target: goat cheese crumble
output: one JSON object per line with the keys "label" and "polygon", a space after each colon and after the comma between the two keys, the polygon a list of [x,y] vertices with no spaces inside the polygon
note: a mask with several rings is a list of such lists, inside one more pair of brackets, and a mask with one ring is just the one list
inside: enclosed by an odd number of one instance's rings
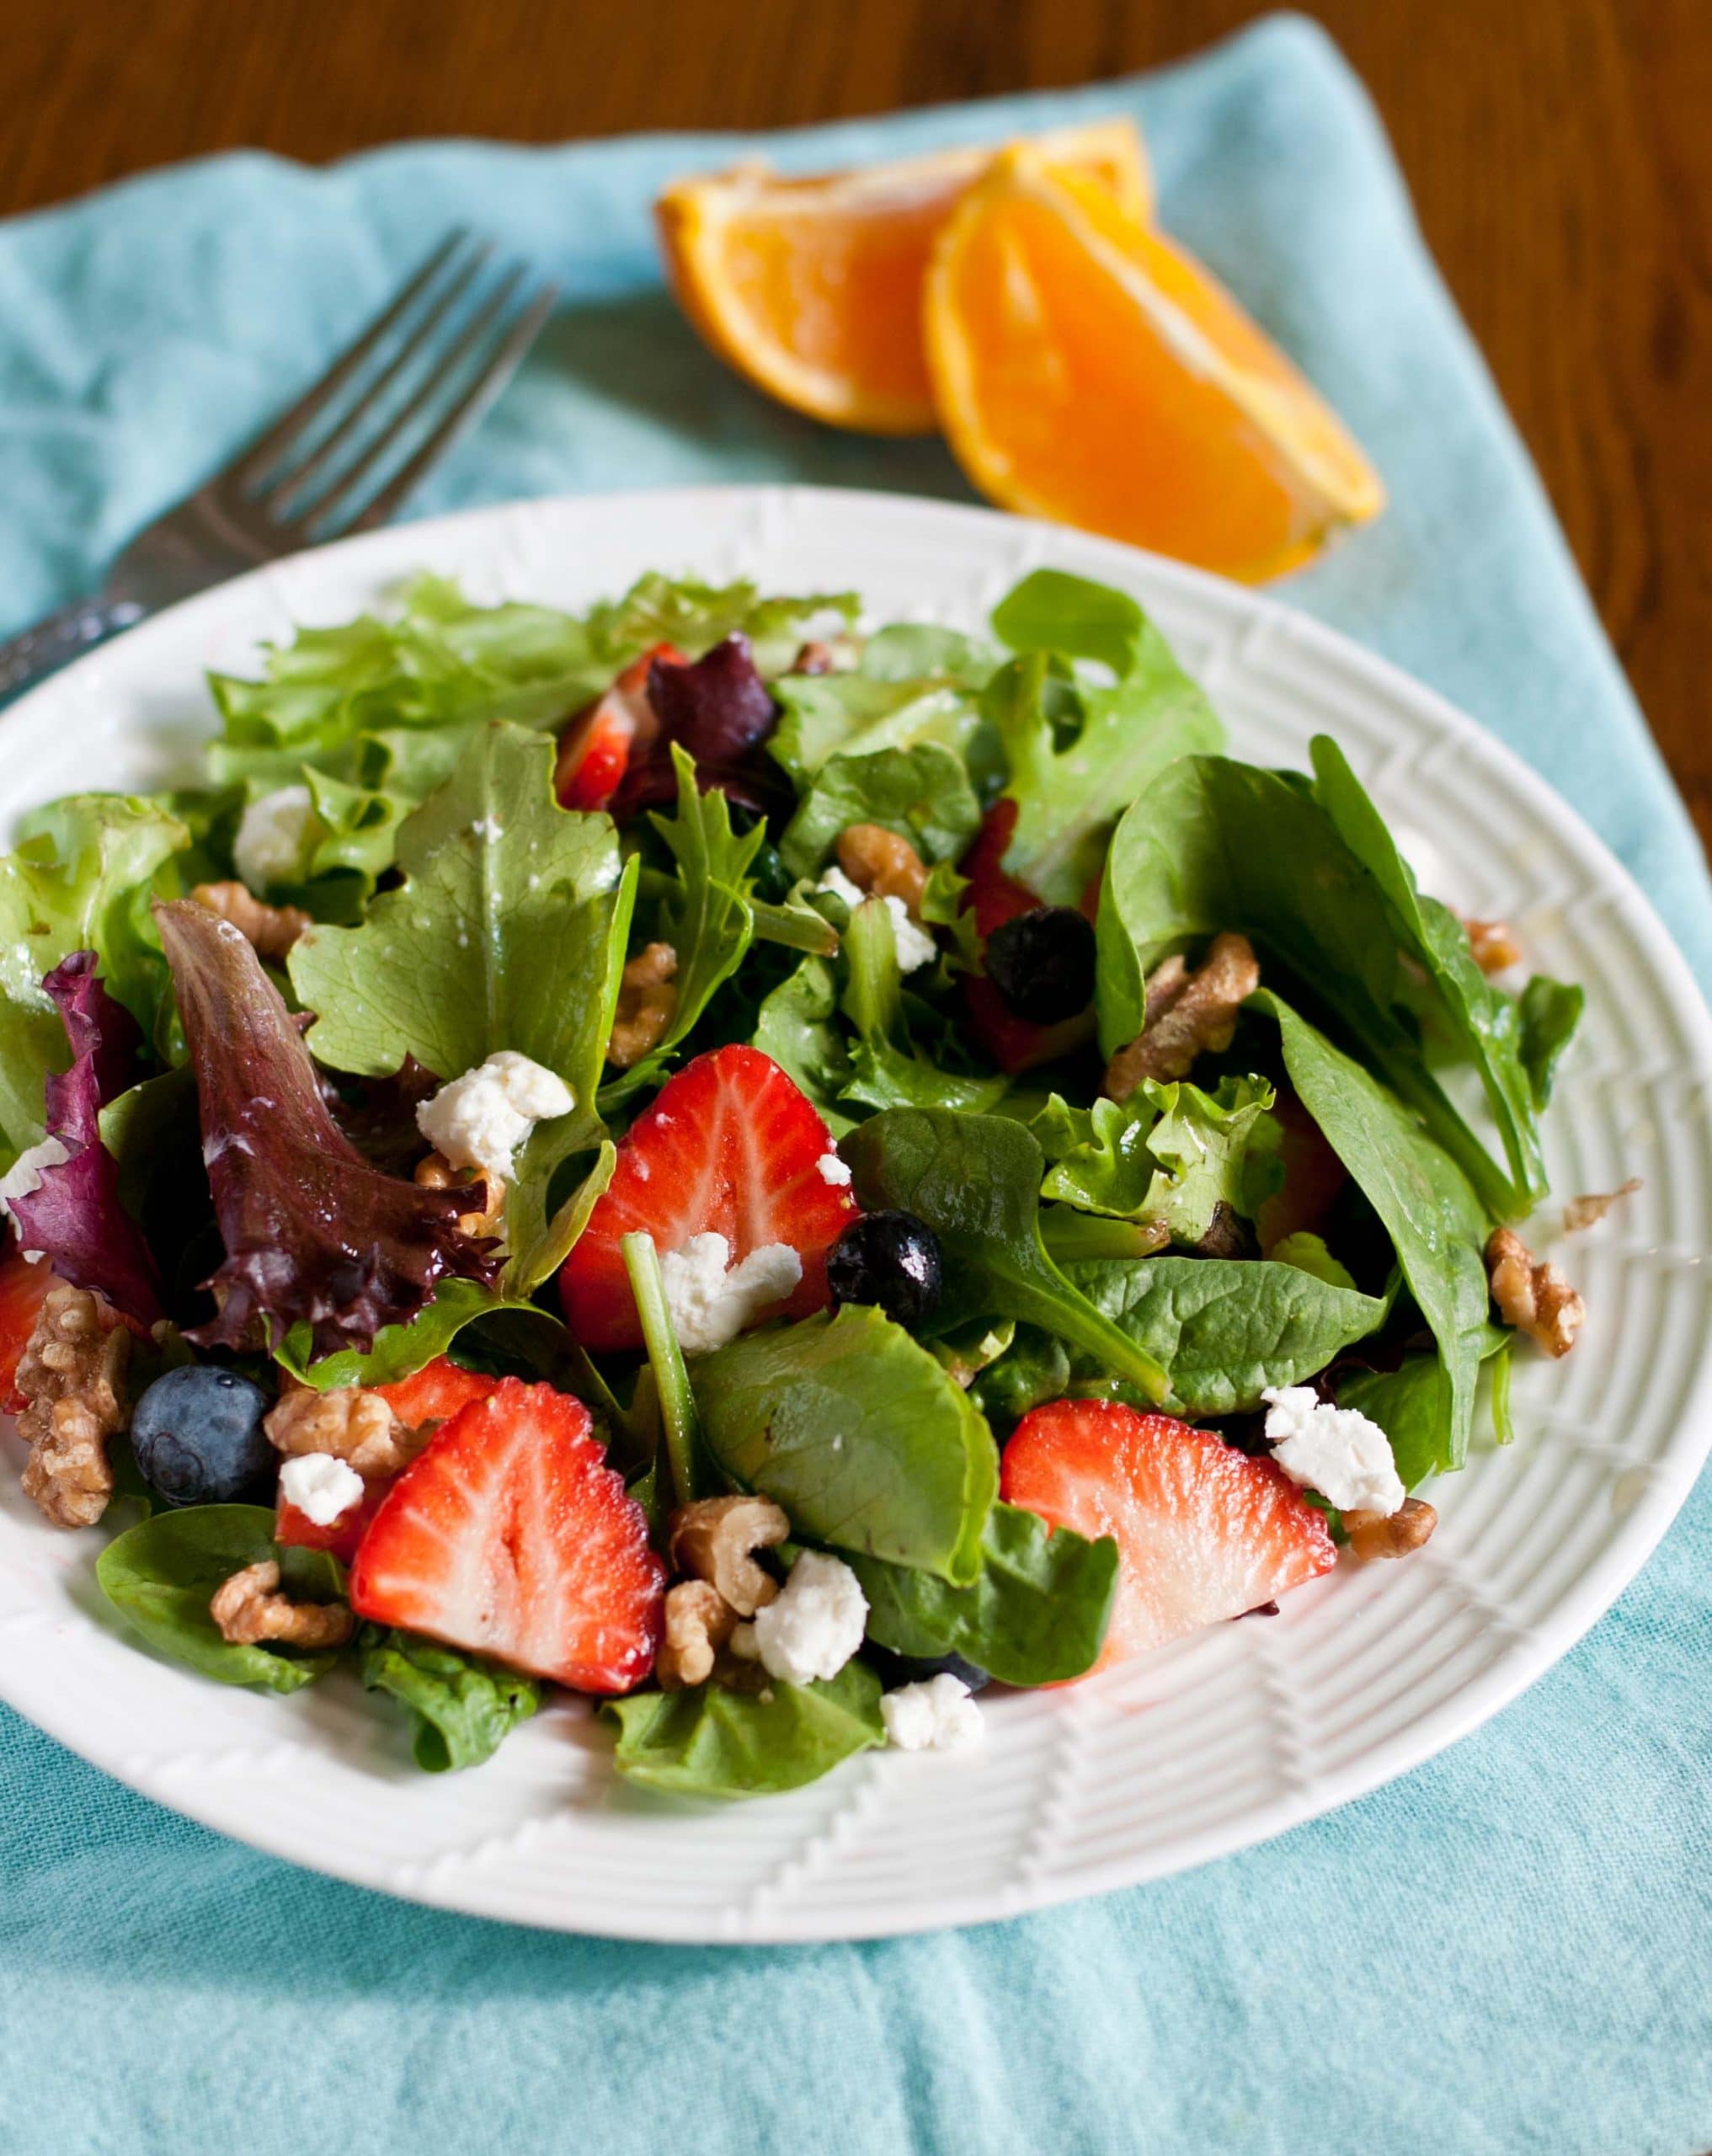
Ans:
{"label": "goat cheese crumble", "polygon": [[800,1684],[835,1678],[861,1646],[868,1606],[854,1571],[839,1559],[818,1551],[804,1550],[797,1559],[777,1598],[758,1609],[749,1629],[755,1652],[769,1675],[781,1681]]}
{"label": "goat cheese crumble", "polygon": [[832,1187],[846,1187],[852,1182],[852,1171],[835,1152],[829,1151],[819,1157],[816,1166],[824,1182]]}
{"label": "goat cheese crumble", "polygon": [[706,1353],[730,1342],[756,1315],[791,1293],[803,1278],[802,1258],[793,1247],[778,1243],[760,1246],[734,1265],[728,1240],[716,1230],[692,1235],[678,1251],[663,1253],[660,1262],[664,1294],[680,1348],[686,1355]]}
{"label": "goat cheese crumble", "polygon": [[417,1109],[419,1130],[452,1166],[476,1168],[503,1184],[510,1176],[513,1155],[537,1122],[568,1113],[576,1104],[573,1091],[552,1070],[515,1051],[504,1049],[444,1086]]}
{"label": "goat cheese crumble", "polygon": [[[57,1136],[49,1135],[22,1152],[0,1180],[0,1222],[11,1215],[11,1201],[32,1196],[40,1187],[46,1170],[62,1165],[72,1157],[67,1148]],[[24,1249],[21,1253],[27,1262],[40,1262],[45,1254],[41,1250]]]}
{"label": "goat cheese crumble", "polygon": [[[907,975],[933,962],[938,953],[932,934],[912,919],[904,901],[893,895],[886,895],[884,902],[892,923],[899,972]],[[835,864],[827,869],[819,880],[818,888],[843,899],[853,912],[872,894],[864,892]]]}
{"label": "goat cheese crumble", "polygon": [[325,1453],[304,1454],[288,1459],[280,1469],[280,1488],[284,1498],[317,1527],[329,1527],[364,1497],[364,1479],[344,1460]]}
{"label": "goat cheese crumble", "polygon": [[1340,1510],[1364,1510],[1388,1516],[1401,1509],[1406,1493],[1395,1469],[1389,1440],[1382,1428],[1360,1412],[1324,1404],[1311,1387],[1268,1388],[1261,1396],[1268,1407],[1264,1430],[1275,1460],[1293,1483],[1315,1490]]}
{"label": "goat cheese crumble", "polygon": [[966,1684],[950,1672],[943,1672],[927,1680],[908,1684],[883,1694],[879,1707],[890,1745],[908,1751],[962,1749],[980,1742],[984,1732],[981,1711]]}
{"label": "goat cheese crumble", "polygon": [[301,881],[307,865],[307,836],[315,814],[311,789],[305,784],[294,784],[263,795],[244,808],[233,844],[233,862],[242,880],[252,892],[260,896],[271,886]]}

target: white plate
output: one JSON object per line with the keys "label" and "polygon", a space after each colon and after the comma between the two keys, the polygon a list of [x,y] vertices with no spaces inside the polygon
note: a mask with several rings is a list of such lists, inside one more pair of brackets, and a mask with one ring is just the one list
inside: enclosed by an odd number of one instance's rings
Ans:
{"label": "white plate", "polygon": [[1292,1597],[1277,1620],[1219,1626],[1074,1689],[993,1700],[981,1755],[867,1755],[807,1791],[742,1806],[674,1806],[616,1783],[604,1735],[580,1702],[555,1704],[474,1773],[432,1779],[410,1770],[392,1716],[340,1678],[285,1701],[218,1688],[135,1648],[93,1589],[95,1537],[54,1532],[0,1476],[0,1694],[56,1737],[152,1798],[267,1850],[371,1887],[450,1908],[568,1930],[705,1942],[840,1940],[978,1921],[1159,1876],[1256,1842],[1359,1795],[1430,1756],[1504,1705],[1576,1640],[1635,1573],[1684,1498],[1712,1436],[1712,1280],[1704,1262],[1712,1202],[1712,1027],[1688,970],[1636,888],[1599,840],[1516,757],[1426,689],[1305,617],[1238,587],[1096,539],[978,510],[845,491],[740,488],[533,502],[394,529],[263,570],[151,621],[45,686],[3,719],[0,826],[22,808],[75,787],[142,788],[186,772],[211,723],[201,670],[251,668],[259,642],[348,618],[419,566],[461,576],[477,597],[526,596],[577,607],[653,567],[788,590],[856,588],[875,620],[914,615],[973,628],[1018,576],[1045,563],[1123,585],[1147,604],[1222,712],[1240,755],[1300,764],[1312,732],[1333,731],[1386,811],[1436,848],[1449,896],[1473,914],[1509,917],[1541,969],[1586,985],[1589,1007],[1547,1126],[1548,1161],[1559,1193],[1606,1190],[1638,1173],[1645,1187],[1572,1251],[1591,1315],[1567,1364],[1518,1356],[1516,1446],[1485,1449],[1434,1493],[1443,1522],[1430,1547],[1405,1563],[1338,1570]]}

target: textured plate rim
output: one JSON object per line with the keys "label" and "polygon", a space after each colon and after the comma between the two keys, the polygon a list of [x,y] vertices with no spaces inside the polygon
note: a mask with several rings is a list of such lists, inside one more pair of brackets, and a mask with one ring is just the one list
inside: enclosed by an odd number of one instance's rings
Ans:
{"label": "textured plate rim", "polygon": [[[677,1927],[654,1911],[633,1928],[604,1913],[598,1926],[580,1925],[558,1911],[496,1913],[480,1893],[478,1873],[442,1889],[430,1878],[404,1886],[381,1880],[305,1828],[252,1831],[195,1791],[165,1797],[125,1774],[119,1753],[80,1716],[0,1671],[0,1697],[59,1742],[150,1800],[228,1837],[351,1885],[434,1908],[556,1932],[670,1944],[802,1945],[908,1935],[990,1922],[1167,1876],[1264,1843],[1389,1784],[1488,1721],[1572,1649],[1640,1572],[1683,1505],[1712,1444],[1712,1338],[1704,1342],[1677,1425],[1644,1492],[1595,1558],[1560,1593],[1545,1618],[1432,1709],[1343,1768],[1318,1769],[1311,1784],[1137,1854],[1085,1865],[1074,1877],[949,1894],[920,1913],[842,1911],[835,1924],[812,1909],[753,1924],[739,1937],[715,1934],[704,1918]],[[1388,701],[1411,704],[1443,739],[1472,740],[1567,849],[1597,856],[1693,1048],[1693,1070],[1712,1081],[1712,1017],[1683,956],[1628,868],[1542,776],[1501,739],[1407,671],[1286,602],[1187,565],[1113,541],[984,508],[871,490],[773,484],[651,488],[520,498],[394,526],[271,563],[151,617],[119,639],[134,650],[163,625],[199,610],[211,617],[306,561],[360,581],[366,558],[418,550],[425,559],[451,541],[521,510],[594,518],[647,494],[693,526],[698,512],[792,500],[823,506],[830,517],[856,504],[954,533],[1003,528],[1026,534],[1044,563],[1056,548],[1073,547],[1083,563],[1102,558],[1119,584],[1136,578],[1284,628],[1299,649],[1336,665]],[[84,656],[0,714],[0,724],[40,702],[72,694],[106,662],[111,644]]]}

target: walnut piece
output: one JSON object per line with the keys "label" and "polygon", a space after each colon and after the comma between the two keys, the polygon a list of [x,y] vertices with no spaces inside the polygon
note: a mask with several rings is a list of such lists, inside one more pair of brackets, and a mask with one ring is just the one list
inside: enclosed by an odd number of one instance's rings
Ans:
{"label": "walnut piece", "polygon": [[912,918],[920,920],[920,909],[928,876],[927,868],[915,848],[899,834],[876,824],[850,825],[840,835],[835,848],[838,866],[856,887],[868,894],[900,899]]}
{"label": "walnut piece", "polygon": [[1403,1557],[1424,1545],[1435,1529],[1437,1516],[1432,1504],[1411,1497],[1396,1512],[1389,1515],[1361,1509],[1346,1509],[1341,1515],[1352,1554],[1362,1562]]}
{"label": "walnut piece", "polygon": [[497,1236],[502,1230],[506,1184],[492,1172],[454,1168],[439,1151],[430,1152],[413,1171],[413,1179],[419,1187],[435,1189],[451,1189],[467,1182],[482,1187],[483,1208],[456,1216],[460,1231],[472,1237]]}
{"label": "walnut piece", "polygon": [[1489,975],[1499,974],[1523,963],[1523,952],[1509,925],[1502,920],[1464,919],[1464,925],[1468,934],[1472,955],[1482,972]]}
{"label": "walnut piece", "polygon": [[264,1420],[264,1430],[276,1449],[290,1456],[328,1453],[344,1460],[365,1478],[381,1479],[397,1474],[422,1449],[435,1424],[412,1432],[397,1421],[389,1403],[379,1392],[353,1386],[320,1390],[296,1385],[284,1391]]}
{"label": "walnut piece", "polygon": [[738,1613],[712,1583],[699,1579],[678,1582],[669,1589],[664,1598],[664,1635],[653,1673],[663,1689],[685,1689],[702,1683],[714,1673],[717,1652],[728,1643],[738,1622]]}
{"label": "walnut piece", "polygon": [[675,1567],[712,1585],[738,1616],[747,1619],[776,1597],[779,1583],[755,1561],[753,1552],[780,1545],[789,1534],[789,1522],[781,1508],[765,1497],[739,1495],[696,1501],[675,1511],[669,1524],[669,1555]]}
{"label": "walnut piece", "polygon": [[1493,1231],[1485,1246],[1485,1256],[1492,1299],[1505,1322],[1525,1332],[1555,1357],[1566,1355],[1586,1315],[1583,1299],[1555,1264],[1537,1260],[1512,1230],[1501,1226]]}
{"label": "walnut piece", "polygon": [[272,1642],[313,1650],[340,1646],[349,1638],[355,1623],[352,1611],[343,1604],[296,1603],[280,1593],[281,1568],[272,1560],[251,1565],[226,1580],[211,1598],[210,1612],[223,1638],[232,1644],[249,1645]]}
{"label": "walnut piece", "polygon": [[616,1011],[608,1045],[607,1060],[620,1070],[632,1067],[663,1038],[677,1009],[678,992],[674,982],[678,961],[673,946],[655,941],[627,962],[622,971]]}
{"label": "walnut piece", "polygon": [[236,926],[261,958],[282,960],[312,924],[312,915],[294,906],[274,907],[258,899],[241,881],[197,884],[189,894],[192,901]]}
{"label": "walnut piece", "polygon": [[22,1480],[23,1490],[52,1524],[67,1528],[92,1525],[101,1518],[114,1488],[107,1443],[129,1420],[123,1383],[133,1336],[98,1293],[62,1284],[48,1291],[19,1361],[13,1385],[23,1403],[17,1428],[31,1448]]}
{"label": "walnut piece", "polygon": [[1614,1191],[1604,1193],[1587,1193],[1572,1198],[1565,1204],[1563,1218],[1565,1231],[1578,1232],[1596,1225],[1621,1200],[1639,1190],[1643,1186],[1640,1177],[1630,1177]]}
{"label": "walnut piece", "polygon": [[1145,1022],[1141,1034],[1112,1058],[1106,1072],[1104,1092],[1114,1101],[1124,1101],[1145,1078],[1165,1083],[1187,1077],[1200,1053],[1221,1051],[1230,1045],[1241,1003],[1260,985],[1260,968],[1247,937],[1226,931],[1216,936],[1201,966],[1191,972],[1180,955],[1166,958],[1148,979],[1145,989]]}

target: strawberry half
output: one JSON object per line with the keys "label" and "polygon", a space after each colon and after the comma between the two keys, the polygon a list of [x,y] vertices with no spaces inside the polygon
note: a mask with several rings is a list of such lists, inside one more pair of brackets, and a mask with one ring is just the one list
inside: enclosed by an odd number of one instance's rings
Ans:
{"label": "strawberry half", "polygon": [[1006,1500],[1090,1537],[1113,1535],[1120,1550],[1119,1587],[1098,1668],[1114,1664],[1208,1624],[1242,1614],[1331,1568],[1337,1555],[1325,1518],[1270,1460],[1250,1458],[1213,1434],[1167,1417],[1104,1401],[1064,1399],[1034,1409],[1020,1422],[1001,1457],[1001,1494]]}
{"label": "strawberry half", "polygon": [[[989,979],[972,974],[963,984],[967,1007],[976,1033],[1002,1070],[1010,1074],[1052,1061],[1074,1050],[1089,1038],[1092,1018],[1085,1014],[1043,1027],[1012,1013]],[[959,867],[969,883],[963,901],[983,940],[1005,922],[1041,905],[1041,899],[1002,867],[1017,821],[1018,803],[1003,798],[993,805]],[[1083,901],[1082,910],[1091,916],[1097,907],[1097,880]]]}
{"label": "strawberry half", "polygon": [[583,1692],[617,1694],[632,1689],[649,1674],[662,1634],[664,1568],[649,1545],[647,1518],[605,1460],[583,1403],[549,1385],[508,1379],[455,1414],[392,1485],[358,1548],[349,1579],[351,1608],[366,1620],[428,1636]]}
{"label": "strawberry half", "polygon": [[828,1304],[826,1252],[858,1210],[847,1188],[828,1183],[819,1165],[835,1150],[831,1135],[812,1103],[777,1064],[752,1047],[734,1045],[703,1054],[669,1081],[619,1145],[616,1173],[558,1276],[567,1322],[584,1348],[604,1351],[640,1347],[643,1339],[620,1247],[624,1234],[645,1230],[664,1256],[702,1232],[716,1231],[726,1237],[735,1265],[758,1248],[782,1242],[797,1251],[803,1276],[789,1299],[755,1317],[804,1316]]}
{"label": "strawberry half", "polygon": [[47,1293],[58,1283],[45,1259],[31,1263],[15,1246],[0,1261],[0,1409],[13,1412],[19,1404],[12,1398],[18,1367]]}
{"label": "strawberry half", "polygon": [[391,1478],[365,1482],[363,1497],[327,1525],[319,1524],[280,1494],[277,1497],[274,1540],[282,1545],[328,1550],[342,1563],[349,1566],[392,1484]]}
{"label": "strawberry half", "polygon": [[561,736],[555,771],[555,791],[560,804],[567,809],[598,810],[605,808],[624,777],[638,738],[644,746],[658,730],[659,722],[647,696],[649,672],[655,659],[682,664],[683,656],[669,643],[653,645],[623,670],[601,696],[570,721]]}
{"label": "strawberry half", "polygon": [[419,1429],[424,1424],[446,1421],[472,1401],[483,1398],[495,1389],[500,1380],[461,1368],[442,1354],[406,1379],[371,1389],[389,1403],[398,1422],[411,1430]]}

